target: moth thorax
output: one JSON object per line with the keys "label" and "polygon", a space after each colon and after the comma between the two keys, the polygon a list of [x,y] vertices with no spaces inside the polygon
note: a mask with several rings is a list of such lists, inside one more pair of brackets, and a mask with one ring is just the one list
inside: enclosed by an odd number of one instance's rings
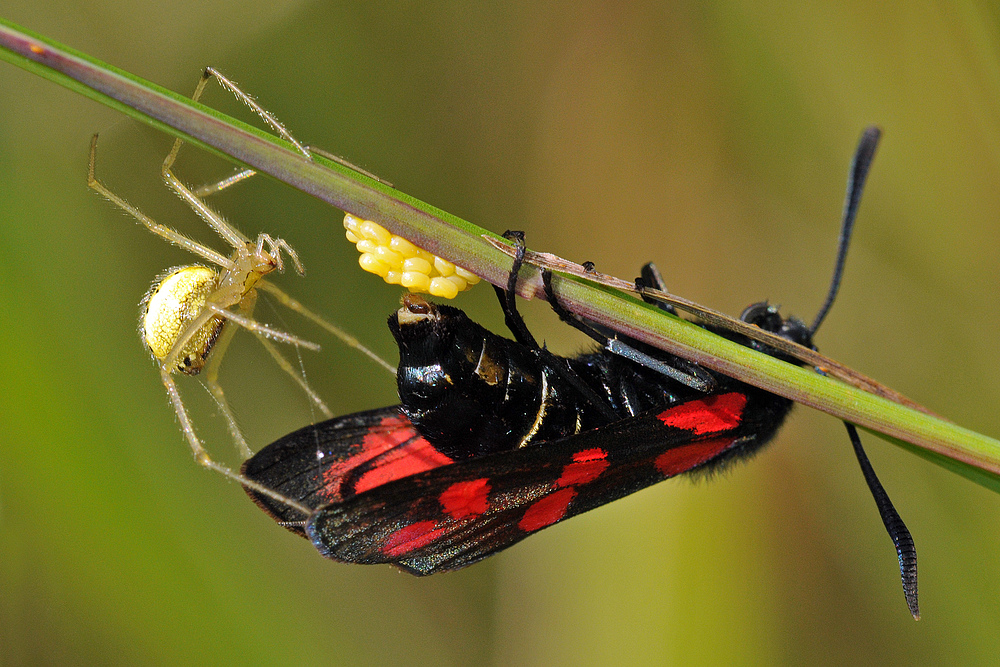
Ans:
{"label": "moth thorax", "polygon": [[[195,265],[173,269],[155,282],[144,299],[140,320],[140,331],[143,341],[155,359],[163,360],[169,355],[188,326],[203,312],[208,298],[218,287],[219,276],[215,271],[207,267]],[[195,332],[176,357],[176,369],[191,376],[200,372],[225,322],[223,318],[215,315]]]}

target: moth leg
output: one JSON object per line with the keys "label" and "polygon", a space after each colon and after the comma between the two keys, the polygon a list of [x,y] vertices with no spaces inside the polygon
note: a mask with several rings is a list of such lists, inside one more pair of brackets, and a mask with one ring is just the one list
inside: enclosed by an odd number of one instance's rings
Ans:
{"label": "moth leg", "polygon": [[715,389],[716,381],[710,373],[695,364],[685,362],[683,370],[645,353],[616,337],[606,335],[564,308],[559,302],[552,288],[552,271],[544,270],[543,275],[543,282],[547,299],[553,309],[562,321],[579,330],[599,343],[606,351],[648,368],[700,392],[709,393]]}
{"label": "moth leg", "polygon": [[504,315],[506,324],[513,334],[516,341],[532,350],[544,366],[561,377],[578,391],[610,421],[615,421],[621,418],[607,397],[602,396],[587,384],[569,364],[567,360],[555,355],[539,344],[529,330],[517,308],[516,301],[516,288],[519,271],[524,262],[525,250],[524,235],[522,231],[508,231],[503,236],[515,244],[515,254],[506,289],[494,287]]}
{"label": "moth leg", "polygon": [[646,287],[666,292],[667,290],[661,274],[653,262],[649,262],[641,268],[641,275],[635,281],[637,290],[644,301],[649,304],[657,307],[673,315],[677,315],[676,309],[671,304],[663,303],[652,297],[647,296],[645,292]]}

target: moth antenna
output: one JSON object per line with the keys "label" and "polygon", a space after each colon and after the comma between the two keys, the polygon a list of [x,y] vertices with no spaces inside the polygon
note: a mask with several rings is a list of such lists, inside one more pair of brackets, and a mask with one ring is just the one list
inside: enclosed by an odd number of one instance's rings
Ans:
{"label": "moth antenna", "polygon": [[914,540],[877,477],[863,449],[856,427],[852,424],[844,422],[866,482],[874,498],[883,522],[896,548],[900,568],[903,591],[909,611],[916,621],[920,618],[918,599],[917,572],[917,556]]}
{"label": "moth antenna", "polygon": [[811,335],[815,334],[827,315],[838,293],[843,274],[846,257],[863,189],[882,131],[876,126],[870,126],[862,133],[850,167],[837,254],[833,276],[827,296],[814,321],[809,330]]}

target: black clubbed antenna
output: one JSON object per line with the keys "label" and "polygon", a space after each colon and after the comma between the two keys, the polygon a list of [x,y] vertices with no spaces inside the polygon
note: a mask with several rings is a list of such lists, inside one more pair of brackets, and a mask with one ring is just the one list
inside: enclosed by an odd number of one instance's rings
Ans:
{"label": "black clubbed antenna", "polygon": [[909,610],[915,621],[920,619],[918,599],[917,576],[917,555],[913,538],[878,479],[863,449],[856,427],[848,422],[844,422],[846,426],[865,479],[874,498],[883,522],[896,549],[898,558],[904,595]]}
{"label": "black clubbed antenna", "polygon": [[[913,538],[877,477],[865,453],[856,426],[845,421],[846,427],[865,480],[875,501],[881,518],[897,552],[904,596],[910,612],[915,620],[919,620],[917,577],[917,556]],[[879,127],[871,126],[864,131],[860,139],[850,168],[837,255],[834,271],[827,297],[810,328],[810,334],[814,334],[826,317],[837,295],[842,278],[847,252],[863,189],[881,134]]]}
{"label": "black clubbed antenna", "polygon": [[876,126],[870,126],[862,134],[850,167],[847,190],[843,212],[842,223],[834,272],[827,297],[810,328],[810,335],[815,333],[828,313],[838,293],[843,273],[848,248],[862,193],[866,180],[882,131]]}

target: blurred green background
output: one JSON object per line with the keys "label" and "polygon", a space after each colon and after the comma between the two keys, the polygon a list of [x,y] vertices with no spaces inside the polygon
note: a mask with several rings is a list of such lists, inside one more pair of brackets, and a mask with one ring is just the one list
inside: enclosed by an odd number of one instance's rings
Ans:
{"label": "blurred green background", "polygon": [[[254,508],[236,486],[199,468],[190,457],[154,369],[135,336],[136,305],[155,273],[192,258],[152,236],[85,187],[90,134],[100,131],[99,176],[150,215],[221,248],[221,243],[159,182],[158,167],[171,139],[6,63],[0,67],[0,222],[3,228],[0,417],[0,663],[175,664],[639,664],[987,664],[1000,651],[1000,497],[869,436],[869,457],[918,542],[923,621],[911,621],[901,595],[895,559],[840,423],[801,407],[773,445],[754,461],[713,481],[670,481],[550,530],[466,571],[419,580],[394,570],[329,563]],[[862,127],[877,122],[885,131],[862,208],[842,295],[819,337],[821,349],[964,425],[997,437],[1000,209],[1000,17],[995,2],[916,7],[913,3],[575,3],[81,2],[7,1],[5,17],[171,89],[190,95],[202,67],[211,63],[243,85],[304,141],[338,153],[395,183],[402,190],[492,230],[526,229],[530,247],[597,263],[601,270],[629,279],[643,261],[656,260],[673,292],[731,313],[765,297],[811,319],[829,281],[848,162]],[[282,275],[278,283],[391,359],[396,354],[384,324],[400,293],[358,270],[337,211],[261,177],[218,198],[214,204],[247,233],[278,233],[300,251],[308,276]],[[249,337],[241,336],[227,357],[222,378],[251,443],[260,446],[313,419],[305,400]],[[261,304],[258,316],[325,344],[322,354],[303,357],[310,379],[338,414],[395,403],[393,378],[294,317]],[[220,459],[236,455],[197,381],[181,380],[197,426]],[[568,354],[584,345],[539,304],[527,304],[529,323],[552,348]],[[189,148],[177,170],[195,184],[229,173],[229,164]],[[456,303],[496,331],[504,330],[490,290],[479,288]],[[215,87],[204,101],[247,119],[250,114]]]}

